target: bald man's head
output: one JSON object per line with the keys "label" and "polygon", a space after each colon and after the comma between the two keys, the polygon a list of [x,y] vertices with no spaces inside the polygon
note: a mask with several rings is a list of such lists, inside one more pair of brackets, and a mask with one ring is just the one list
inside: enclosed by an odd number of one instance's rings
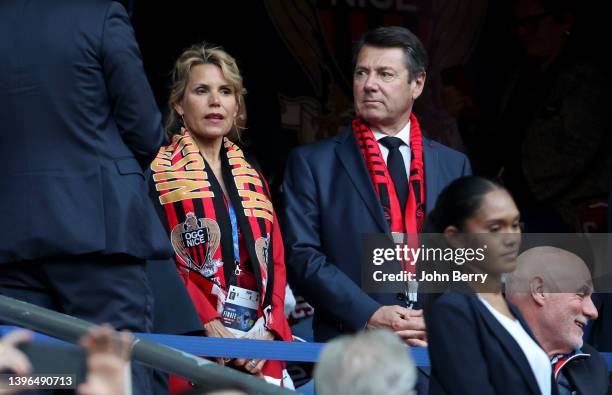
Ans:
{"label": "bald man's head", "polygon": [[535,278],[541,278],[545,286],[545,292],[574,292],[584,286],[592,288],[592,281],[590,272],[583,260],[575,254],[559,248],[546,246],[532,248],[522,253],[518,258],[517,269],[506,277],[506,295],[513,299],[515,293],[527,293],[531,292],[530,282]]}
{"label": "bald man's head", "polygon": [[506,298],[519,308],[537,339],[549,356],[568,353],[582,346],[583,329],[589,320],[597,318],[597,311],[591,300],[591,295],[593,291],[591,275],[584,261],[576,255],[563,249],[552,247],[537,247],[526,251],[519,256],[517,268],[514,272],[509,274],[506,280]]}

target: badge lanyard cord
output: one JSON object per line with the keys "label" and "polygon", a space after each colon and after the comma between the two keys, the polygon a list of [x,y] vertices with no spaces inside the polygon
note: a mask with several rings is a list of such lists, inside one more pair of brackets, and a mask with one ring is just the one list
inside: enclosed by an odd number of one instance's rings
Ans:
{"label": "badge lanyard cord", "polygon": [[232,231],[233,251],[235,266],[234,274],[236,277],[240,275],[242,271],[240,268],[240,262],[239,239],[239,233],[236,215],[231,202],[228,201],[228,208]]}

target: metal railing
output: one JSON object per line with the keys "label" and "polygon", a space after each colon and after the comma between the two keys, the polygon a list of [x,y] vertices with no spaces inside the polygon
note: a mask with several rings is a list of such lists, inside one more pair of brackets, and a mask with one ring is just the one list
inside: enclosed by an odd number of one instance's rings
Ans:
{"label": "metal railing", "polygon": [[[132,352],[132,360],[173,375],[182,377],[204,388],[231,388],[244,391],[250,394],[279,395],[295,394],[295,392],[270,384],[265,381],[184,352],[153,342],[135,336]],[[48,335],[77,345],[80,338],[85,335],[94,324],[77,318],[50,310],[12,298],[0,295],[0,319],[28,329]]]}

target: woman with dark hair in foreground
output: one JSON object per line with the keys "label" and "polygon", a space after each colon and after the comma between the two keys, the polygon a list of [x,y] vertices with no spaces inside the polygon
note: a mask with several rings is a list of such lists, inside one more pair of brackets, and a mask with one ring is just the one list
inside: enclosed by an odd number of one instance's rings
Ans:
{"label": "woman with dark hair in foreground", "polygon": [[485,260],[462,264],[460,269],[463,274],[487,275],[485,284],[472,279],[459,284],[453,283],[454,291],[443,294],[434,302],[426,317],[429,339],[429,351],[432,367],[430,394],[492,394],[536,394],[549,395],[551,390],[551,366],[545,353],[535,340],[517,309],[505,301],[502,292],[502,275],[515,269],[520,243],[519,213],[512,198],[504,188],[480,177],[464,177],[453,182],[441,193],[434,209],[428,217],[430,229],[441,234],[449,248],[485,248]]}

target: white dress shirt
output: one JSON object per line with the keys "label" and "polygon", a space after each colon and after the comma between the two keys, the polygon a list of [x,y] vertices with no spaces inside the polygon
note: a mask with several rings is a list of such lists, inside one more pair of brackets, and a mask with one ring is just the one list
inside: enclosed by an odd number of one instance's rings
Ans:
{"label": "white dress shirt", "polygon": [[540,391],[543,395],[547,395],[551,394],[551,383],[552,369],[550,361],[547,355],[544,351],[525,330],[521,324],[517,319],[512,319],[503,314],[498,311],[485,300],[479,296],[479,299],[483,304],[493,315],[497,320],[509,333],[512,336],[523,352],[527,360],[536,379]]}
{"label": "white dress shirt", "polygon": [[[396,137],[401,139],[405,143],[399,147],[400,153],[401,153],[406,167],[406,171],[407,177],[409,180],[411,155],[410,146],[410,128],[411,122],[409,121],[396,135],[390,137]],[[380,143],[380,139],[389,136],[389,135],[383,133],[372,129],[374,136],[378,143],[381,153],[386,165],[389,152],[389,149]]]}

